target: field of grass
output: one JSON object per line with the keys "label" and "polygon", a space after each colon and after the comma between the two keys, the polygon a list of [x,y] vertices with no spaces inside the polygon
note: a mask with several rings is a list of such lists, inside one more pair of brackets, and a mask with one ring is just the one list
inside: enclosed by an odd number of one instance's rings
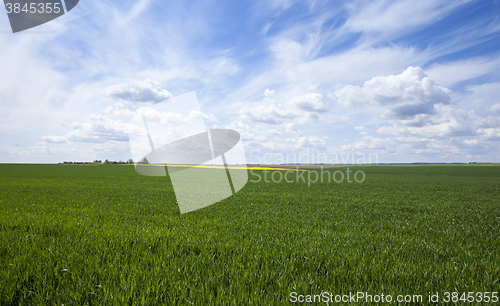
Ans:
{"label": "field of grass", "polygon": [[[102,165],[93,167],[54,165],[0,165],[0,305],[280,305],[289,303],[290,293],[319,294],[323,291],[339,294],[362,291],[372,294],[410,295],[444,291],[471,292],[500,291],[500,165],[457,165],[365,166],[351,167],[352,171],[362,170],[367,174],[364,183],[285,183],[249,183],[236,195],[204,209],[180,215],[169,178],[139,176],[132,166]],[[332,172],[346,169],[327,169]]]}

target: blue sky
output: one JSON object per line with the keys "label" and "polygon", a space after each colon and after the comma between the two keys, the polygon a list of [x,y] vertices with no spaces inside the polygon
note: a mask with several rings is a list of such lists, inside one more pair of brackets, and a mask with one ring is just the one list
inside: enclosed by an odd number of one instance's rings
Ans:
{"label": "blue sky", "polygon": [[[183,1],[82,1],[69,13],[51,22],[20,33],[12,34],[5,9],[0,9],[0,162],[60,162],[64,160],[83,161],[98,159],[127,160],[131,155],[127,136],[127,125],[134,113],[150,101],[195,91],[209,127],[230,128],[240,131],[249,162],[273,162],[282,155],[327,156],[328,161],[341,163],[349,157],[361,161],[369,156],[378,156],[378,162],[435,162],[500,161],[500,3],[496,1],[441,1],[437,0],[365,1]],[[137,92],[134,98],[123,93]]]}

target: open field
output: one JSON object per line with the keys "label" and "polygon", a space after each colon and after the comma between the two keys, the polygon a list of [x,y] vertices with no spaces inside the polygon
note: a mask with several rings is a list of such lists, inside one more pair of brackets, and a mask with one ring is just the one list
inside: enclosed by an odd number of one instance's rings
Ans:
{"label": "open field", "polygon": [[[249,182],[237,195],[203,209],[180,216],[170,181],[164,177],[147,177],[138,175],[132,166],[108,165],[89,167],[54,165],[0,165],[0,305],[154,305],[158,304],[173,305],[279,305],[288,303],[290,293],[319,294],[323,291],[339,294],[362,291],[374,294],[426,294],[430,292],[500,292],[500,165],[424,165],[366,166],[350,167],[352,171],[363,170],[367,176],[363,183],[318,182],[310,185],[301,181],[275,183]],[[334,168],[323,171],[346,171]]]}

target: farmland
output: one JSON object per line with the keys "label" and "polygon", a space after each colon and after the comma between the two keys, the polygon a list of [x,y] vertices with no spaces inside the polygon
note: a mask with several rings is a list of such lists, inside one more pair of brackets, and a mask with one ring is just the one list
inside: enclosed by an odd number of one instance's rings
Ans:
{"label": "farmland", "polygon": [[[426,294],[430,292],[500,292],[500,165],[431,165],[351,166],[352,171],[362,170],[367,176],[363,183],[305,182],[250,182],[237,194],[214,205],[184,215],[180,215],[169,178],[139,176],[131,165],[101,165],[93,167],[56,165],[5,165],[0,166],[0,305],[121,305],[125,304],[164,305],[280,305],[288,302],[291,291],[302,295],[319,294],[324,291],[339,294],[362,291],[374,294]],[[343,169],[332,168],[324,171],[338,171]]]}

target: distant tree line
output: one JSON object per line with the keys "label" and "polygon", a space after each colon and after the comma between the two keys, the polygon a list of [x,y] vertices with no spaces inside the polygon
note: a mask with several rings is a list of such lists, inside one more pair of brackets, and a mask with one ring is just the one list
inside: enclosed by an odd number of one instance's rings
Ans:
{"label": "distant tree line", "polygon": [[93,162],[72,162],[64,161],[63,163],[59,163],[59,164],[70,165],[83,165],[92,166],[97,164]]}
{"label": "distant tree line", "polygon": [[[95,160],[92,162],[71,162],[65,161],[62,163],[59,164],[70,165],[89,165],[108,164],[134,164],[134,161],[131,159],[126,160],[128,161],[111,161],[107,159],[105,159],[103,163],[102,160]],[[149,164],[148,163],[147,159],[143,158],[139,163],[145,164]]]}

